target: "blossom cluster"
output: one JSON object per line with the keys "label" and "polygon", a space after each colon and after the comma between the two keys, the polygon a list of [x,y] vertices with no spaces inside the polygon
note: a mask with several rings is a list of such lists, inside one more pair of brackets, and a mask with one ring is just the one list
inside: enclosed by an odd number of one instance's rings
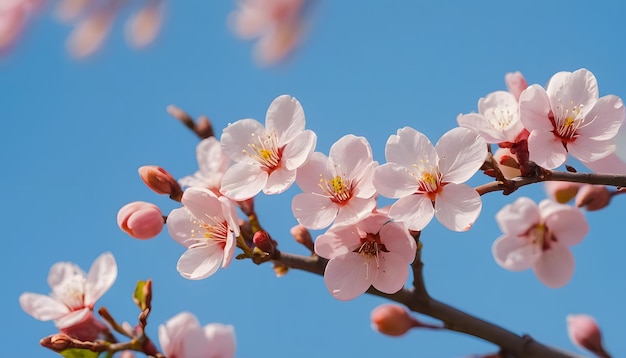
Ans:
{"label": "blossom cluster", "polygon": [[[333,144],[328,155],[315,151],[317,134],[305,128],[305,113],[299,101],[287,95],[278,96],[268,107],[264,125],[255,119],[242,119],[226,126],[219,140],[212,137],[201,140],[197,152],[200,171],[180,180],[183,207],[172,211],[167,218],[168,234],[187,248],[177,265],[180,274],[189,279],[202,279],[229,265],[242,238],[236,210],[237,206],[248,215],[254,214],[252,201],[261,192],[270,195],[283,193],[295,183],[303,191],[293,197],[291,207],[295,219],[308,230],[327,230],[316,238],[314,253],[329,260],[325,273],[325,282],[330,293],[339,300],[351,300],[372,287],[392,295],[405,285],[417,248],[413,234],[422,230],[435,218],[448,229],[460,232],[469,230],[480,215],[482,204],[480,193],[465,183],[481,169],[498,180],[556,168],[564,164],[570,155],[591,167],[599,160],[614,154],[616,135],[624,119],[624,107],[620,98],[613,95],[600,97],[595,76],[585,68],[572,72],[559,72],[552,77],[546,86],[529,85],[519,72],[506,75],[508,91],[496,91],[478,100],[478,113],[460,114],[457,119],[459,126],[447,132],[434,144],[422,133],[411,127],[401,128],[387,139],[384,164],[375,161],[367,138],[347,134]],[[579,244],[589,229],[580,209],[547,200],[538,205],[527,198],[521,198],[500,210],[496,218],[504,234],[493,245],[494,259],[504,268],[515,271],[533,268],[540,280],[549,287],[559,287],[570,281],[575,263],[568,246]],[[396,200],[388,207],[378,207],[378,194]],[[496,165],[485,169],[485,164],[492,163],[491,144],[499,148],[493,155]],[[154,188],[159,193],[174,193]],[[153,175],[168,173],[161,169]]]}

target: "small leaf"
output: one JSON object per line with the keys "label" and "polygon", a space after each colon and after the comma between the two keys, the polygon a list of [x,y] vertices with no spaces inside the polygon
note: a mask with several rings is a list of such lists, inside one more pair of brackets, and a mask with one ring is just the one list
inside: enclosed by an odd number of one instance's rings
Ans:
{"label": "small leaf", "polygon": [[96,358],[98,357],[100,353],[91,351],[87,349],[71,348],[72,349],[67,349],[59,353],[62,356],[68,358]]}
{"label": "small leaf", "polygon": [[145,292],[144,288],[146,284],[146,281],[138,281],[135,290],[133,294],[133,300],[142,311],[147,307]]}

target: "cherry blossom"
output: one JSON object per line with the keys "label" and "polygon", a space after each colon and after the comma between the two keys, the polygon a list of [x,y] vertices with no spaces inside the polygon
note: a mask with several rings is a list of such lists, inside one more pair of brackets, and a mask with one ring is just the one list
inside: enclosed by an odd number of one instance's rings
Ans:
{"label": "cherry blossom", "polygon": [[496,262],[502,267],[512,271],[522,271],[532,267],[536,275],[542,283],[549,287],[554,288],[562,287],[571,279],[574,269],[574,258],[568,246],[579,244],[590,229],[583,213],[577,208],[557,203],[547,199],[537,204],[529,198],[522,197],[504,207],[495,215],[500,229],[505,233],[494,242],[492,250]]}
{"label": "cherry blossom", "polygon": [[233,32],[238,36],[246,39],[259,37],[255,52],[255,59],[262,65],[271,65],[285,58],[299,43],[305,29],[306,21],[307,5],[312,0],[240,0],[238,9],[230,14],[229,21]]}
{"label": "cherry blossom", "polygon": [[243,119],[229,125],[224,129],[221,140],[223,150],[235,163],[227,170],[222,179],[221,191],[224,195],[234,200],[240,201],[248,199],[256,195],[262,190],[266,194],[278,194],[288,189],[295,182],[297,169],[303,165],[310,157],[315,147],[317,136],[310,130],[305,130],[305,119],[304,112],[299,102],[294,98],[287,95],[283,95],[276,98],[270,105],[267,111],[265,127],[253,119]]}
{"label": "cherry blossom", "polygon": [[520,118],[524,126],[530,133],[528,140],[528,147],[530,154],[530,160],[545,168],[552,169],[565,163],[568,153],[584,162],[596,161],[612,153],[615,148],[614,138],[617,133],[624,118],[624,107],[621,99],[613,94],[599,98],[596,77],[587,69],[580,69],[574,72],[559,72],[551,78],[545,89],[538,85],[532,85],[522,92],[520,99]]}
{"label": "cherry blossom", "polygon": [[596,321],[592,316],[583,314],[569,314],[566,319],[568,335],[571,341],[577,346],[588,350],[593,353],[598,357],[610,357],[603,346],[601,330]]}
{"label": "cherry blossom", "polygon": [[478,101],[478,107],[479,113],[461,114],[456,118],[459,126],[473,130],[477,132],[489,143],[514,142],[524,129],[520,120],[518,104],[517,100],[512,93],[503,91],[497,91],[489,94]]}
{"label": "cherry blossom", "polygon": [[188,312],[181,312],[170,319],[164,324],[159,325],[158,332],[159,341],[164,355],[170,358],[231,358],[235,356],[236,344],[234,330],[233,326],[216,323],[212,323],[205,326],[201,327],[196,317],[192,314]]}
{"label": "cherry blossom", "polygon": [[1,53],[9,49],[17,40],[23,32],[32,13],[41,6],[41,0],[4,0],[0,2],[0,53]]}
{"label": "cherry blossom", "polygon": [[388,139],[385,152],[387,163],[375,169],[374,178],[374,186],[381,195],[391,198],[399,198],[389,209],[389,216],[396,220],[405,222],[409,230],[422,230],[435,216],[444,226],[454,231],[464,231],[469,229],[479,215],[482,205],[479,194],[471,187],[463,183],[473,176],[484,162],[487,155],[487,144],[477,133],[465,128],[454,128],[443,135],[434,147],[425,135],[409,127],[404,127]]}
{"label": "cherry blossom", "polygon": [[188,249],[180,258],[177,265],[177,269],[184,278],[195,280],[207,278],[216,272],[220,265],[224,268],[228,266],[232,260],[236,246],[236,239],[239,235],[240,231],[237,221],[237,216],[234,205],[225,197],[218,197],[212,191],[203,188],[191,187],[184,192],[182,199],[183,208],[173,209],[167,219],[168,230],[171,237],[176,241]]}
{"label": "cherry blossom", "polygon": [[69,262],[58,262],[51,267],[48,277],[48,283],[52,291],[49,296],[30,292],[23,293],[19,298],[19,303],[24,311],[35,318],[42,321],[53,320],[56,326],[63,332],[76,338],[86,340],[95,340],[99,334],[108,329],[94,317],[93,312],[96,301],[111,287],[117,276],[117,267],[113,255],[109,252],[105,252],[95,260],[87,274],[76,265]]}
{"label": "cherry blossom", "polygon": [[416,252],[416,244],[414,240],[409,234],[404,224],[396,222],[391,222],[387,215],[379,213],[372,213],[355,224],[335,225],[324,234],[319,236],[315,242],[315,254],[330,260],[327,265],[324,274],[324,281],[330,293],[339,300],[351,300],[364,293],[371,286],[385,293],[393,294],[402,288],[408,277],[408,265],[413,262]]}
{"label": "cherry blossom", "polygon": [[507,89],[510,93],[514,95],[516,101],[518,101],[522,91],[528,87],[528,84],[522,73],[518,71],[514,72],[505,74],[505,82]]}
{"label": "cherry blossom", "polygon": [[292,212],[299,222],[304,226],[310,229],[321,229],[331,224],[333,220],[337,223],[353,223],[374,209],[376,204],[374,195],[376,191],[372,183],[374,170],[378,164],[374,161],[371,148],[366,138],[352,135],[346,135],[333,144],[328,157],[319,152],[315,152],[307,163],[299,169],[296,181],[298,185],[304,192],[295,196],[292,201]]}
{"label": "cherry blossom", "polygon": [[222,151],[221,144],[214,136],[201,140],[197,146],[196,153],[199,170],[192,175],[181,178],[179,182],[181,186],[193,187],[202,187],[210,190],[219,196],[220,195],[220,187],[222,178],[228,167],[230,160]]}

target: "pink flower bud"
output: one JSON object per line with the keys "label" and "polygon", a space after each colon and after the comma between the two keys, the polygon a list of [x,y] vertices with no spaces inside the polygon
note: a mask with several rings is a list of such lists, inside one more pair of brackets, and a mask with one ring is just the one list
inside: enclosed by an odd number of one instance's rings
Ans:
{"label": "pink flower bud", "polygon": [[172,199],[180,201],[180,197],[182,197],[182,190],[179,184],[173,176],[164,169],[158,166],[150,165],[140,167],[138,171],[141,178],[148,187],[159,194],[168,194]]}
{"label": "pink flower bud", "polygon": [[310,233],[307,228],[302,225],[297,225],[292,227],[290,231],[291,235],[294,237],[295,241],[308,248],[312,252],[314,252],[314,244]]}
{"label": "pink flower bud", "polygon": [[412,328],[422,326],[421,322],[420,322],[410,315],[408,311],[403,307],[395,304],[384,304],[377,307],[372,311],[371,316],[372,328],[381,333],[391,336],[401,336],[408,332]]}
{"label": "pink flower bud", "polygon": [[117,222],[119,227],[133,238],[142,239],[149,239],[154,237],[160,233],[164,224],[164,220],[161,211],[156,205],[146,202],[137,201],[127,204],[119,210],[117,217]]}
{"label": "pink flower bud", "polygon": [[575,202],[577,207],[587,209],[585,210],[592,211],[599,210],[609,205],[611,199],[611,195],[605,186],[599,185],[583,185],[577,193]]}
{"label": "pink flower bud", "polygon": [[273,254],[275,249],[275,245],[273,241],[270,237],[268,233],[264,231],[259,231],[254,234],[253,238],[253,242],[256,247],[265,252],[269,254]]}
{"label": "pink flower bud", "polygon": [[515,98],[519,101],[520,93],[527,88],[528,84],[521,72],[518,71],[513,73],[507,73],[505,76],[505,81],[508,91],[515,96]]}
{"label": "pink flower bud", "polygon": [[568,202],[574,198],[578,192],[582,184],[578,183],[567,182],[553,181],[549,181],[545,183],[545,189],[548,196],[559,203],[564,204]]}
{"label": "pink flower bud", "polygon": [[65,334],[56,334],[46,337],[42,338],[40,341],[40,345],[55,351],[60,352],[65,350],[71,347],[72,339]]}
{"label": "pink flower bud", "polygon": [[584,348],[594,353],[599,357],[609,357],[602,344],[602,339],[600,330],[594,318],[588,315],[581,314],[579,315],[567,315],[567,325],[569,337],[574,344],[582,348]]}

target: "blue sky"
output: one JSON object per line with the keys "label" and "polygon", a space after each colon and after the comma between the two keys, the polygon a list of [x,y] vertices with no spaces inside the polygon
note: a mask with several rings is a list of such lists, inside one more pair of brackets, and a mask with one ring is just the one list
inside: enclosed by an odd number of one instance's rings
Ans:
{"label": "blue sky", "polygon": [[[238,340],[237,357],[370,357],[383,356],[458,357],[497,350],[490,344],[457,333],[414,331],[401,338],[388,338],[371,330],[369,312],[384,300],[366,295],[345,303],[330,297],[320,276],[294,271],[277,280],[268,264],[258,267],[247,261],[237,262],[204,281],[186,281],[174,269],[183,249],[164,233],[150,241],[132,240],[116,227],[116,212],[126,202],[141,200],[156,202],[166,213],[177,205],[143,186],[136,169],[147,164],[161,165],[178,178],[196,171],[196,137],[164,112],[167,105],[176,104],[193,115],[207,114],[219,133],[226,124],[244,118],[263,119],[270,100],[283,93],[297,97],[304,107],[308,127],[318,134],[317,150],[327,153],[332,143],[348,132],[369,138],[377,161],[383,162],[386,138],[408,124],[429,136],[433,142],[456,125],[456,115],[475,111],[478,99],[492,91],[505,89],[504,74],[520,70],[530,83],[544,84],[554,72],[587,68],[597,76],[601,95],[614,94],[626,98],[624,3],[616,1],[594,3],[579,1],[522,2],[414,1],[361,2],[319,0],[311,32],[297,54],[282,67],[260,69],[251,58],[252,43],[234,38],[225,23],[234,2],[177,1],[170,3],[162,34],[151,48],[137,52],[124,45],[122,23],[117,24],[100,54],[85,61],[75,61],[65,52],[64,41],[70,31],[46,14],[38,17],[15,50],[0,61],[0,106],[3,126],[0,146],[3,246],[0,255],[2,278],[3,355],[48,358],[57,355],[38,346],[39,339],[56,331],[52,323],[36,321],[22,311],[17,300],[22,291],[49,293],[46,278],[52,263],[71,260],[87,270],[97,255],[110,250],[116,257],[120,276],[111,290],[99,301],[119,320],[134,322],[138,313],[130,298],[136,280],[154,279],[154,308],[148,331],[155,340],[157,325],[183,310],[194,312],[202,324],[217,322],[234,324]],[[483,197],[483,212],[469,233],[452,233],[434,221],[423,231],[425,280],[432,296],[513,331],[568,350],[576,350],[566,337],[565,316],[574,312],[594,315],[604,330],[606,346],[615,356],[626,356],[622,325],[626,317],[623,255],[626,246],[619,222],[623,220],[622,197],[616,197],[610,208],[587,215],[592,230],[581,244],[573,248],[577,266],[572,282],[557,291],[543,286],[531,272],[513,273],[500,268],[491,257],[491,244],[500,234],[493,217],[502,206],[522,195],[544,199],[542,186],[526,187],[507,198],[496,192]],[[291,197],[299,191],[294,187],[282,196],[259,196],[256,206],[263,224],[285,251],[306,254],[288,235],[296,221],[290,211]],[[474,186],[490,180],[480,173],[471,182]]]}

